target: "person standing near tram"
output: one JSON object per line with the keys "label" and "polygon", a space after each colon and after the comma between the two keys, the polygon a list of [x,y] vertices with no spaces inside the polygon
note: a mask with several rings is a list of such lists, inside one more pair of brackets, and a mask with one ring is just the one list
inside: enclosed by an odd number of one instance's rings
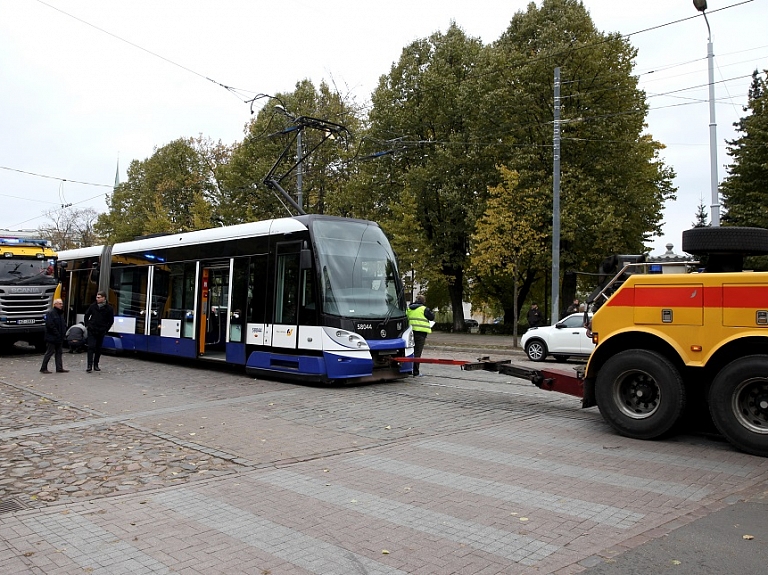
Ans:
{"label": "person standing near tram", "polygon": [[[428,335],[431,331],[431,327],[430,322],[433,322],[435,318],[434,313],[425,305],[426,301],[424,296],[420,294],[415,297],[415,301],[408,308],[406,313],[411,327],[413,331],[415,345],[414,354],[414,358],[420,358]],[[414,361],[413,368],[413,377],[420,376],[419,363]]]}
{"label": "person standing near tram", "polygon": [[53,306],[47,313],[45,317],[45,339],[47,346],[40,370],[41,373],[46,374],[52,373],[48,369],[49,360],[54,356],[55,368],[57,373],[66,373],[70,370],[64,369],[62,357],[66,326],[63,315],[63,300],[56,298],[53,303]]}
{"label": "person standing near tram", "polygon": [[99,362],[102,350],[103,340],[106,334],[111,328],[114,322],[114,313],[112,308],[107,301],[105,291],[98,291],[96,297],[96,301],[90,305],[85,314],[84,321],[87,331],[87,367],[86,372],[90,373],[93,370],[100,371]]}

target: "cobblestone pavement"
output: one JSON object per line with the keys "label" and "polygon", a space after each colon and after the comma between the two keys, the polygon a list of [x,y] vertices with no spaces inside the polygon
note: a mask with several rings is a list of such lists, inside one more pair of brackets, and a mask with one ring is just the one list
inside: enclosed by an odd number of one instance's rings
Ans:
{"label": "cobblestone pavement", "polygon": [[[639,442],[614,435],[594,409],[581,410],[577,399],[538,390],[529,383],[489,372],[465,372],[450,366],[424,365],[425,376],[388,384],[325,388],[255,380],[233,370],[151,362],[130,356],[104,357],[101,373],[85,374],[83,357],[64,356],[68,374],[39,375],[39,355],[17,351],[0,357],[0,574],[154,573],[339,574],[361,573],[568,574],[609,566],[622,554],[739,505],[757,501],[768,491],[768,460],[739,453],[724,442],[707,436],[683,435],[661,442]],[[426,355],[470,360],[480,355],[509,356],[521,362],[521,354],[502,339],[495,345],[443,335],[429,339]],[[741,558],[765,565],[768,531],[747,534],[730,525],[728,547]],[[680,554],[684,561],[665,555],[648,572],[714,574],[700,556]]]}
{"label": "cobblestone pavement", "polygon": [[41,507],[46,503],[73,498],[86,498],[140,489],[176,485],[195,479],[232,472],[236,466],[231,461],[181,445],[141,427],[116,421],[93,422],[94,412],[63,404],[44,395],[34,394],[7,384],[0,386],[0,441],[0,501],[12,500],[26,507]]}

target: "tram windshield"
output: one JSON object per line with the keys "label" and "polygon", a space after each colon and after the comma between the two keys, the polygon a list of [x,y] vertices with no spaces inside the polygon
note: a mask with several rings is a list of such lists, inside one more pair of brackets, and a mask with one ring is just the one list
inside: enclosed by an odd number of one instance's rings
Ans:
{"label": "tram windshield", "polygon": [[316,251],[319,262],[319,271],[323,311],[328,314],[353,318],[380,318],[400,317],[405,315],[405,301],[394,254],[386,237],[378,226],[360,222],[332,220],[316,220],[312,223]]}

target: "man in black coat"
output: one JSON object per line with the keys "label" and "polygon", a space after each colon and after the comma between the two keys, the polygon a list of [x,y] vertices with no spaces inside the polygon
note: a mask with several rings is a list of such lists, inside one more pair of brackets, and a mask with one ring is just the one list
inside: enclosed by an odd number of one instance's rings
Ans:
{"label": "man in black coat", "polygon": [[114,313],[112,308],[107,302],[105,291],[98,291],[96,297],[96,301],[90,305],[85,314],[84,319],[85,325],[87,329],[87,372],[100,371],[99,362],[102,350],[103,339],[106,334],[111,328],[114,322]]}
{"label": "man in black coat", "polygon": [[55,299],[52,307],[45,316],[45,340],[47,344],[47,349],[44,356],[41,367],[40,372],[46,374],[52,373],[48,369],[48,364],[51,357],[54,356],[55,365],[57,373],[67,373],[69,370],[64,369],[62,357],[66,326],[63,315],[63,301],[60,299]]}
{"label": "man in black coat", "polygon": [[538,307],[537,303],[533,302],[527,314],[527,319],[529,328],[542,326],[542,314]]}

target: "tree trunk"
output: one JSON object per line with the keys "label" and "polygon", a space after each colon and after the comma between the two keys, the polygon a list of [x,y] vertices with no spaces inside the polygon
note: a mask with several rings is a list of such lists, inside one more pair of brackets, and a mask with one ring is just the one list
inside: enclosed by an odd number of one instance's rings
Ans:
{"label": "tree trunk", "polygon": [[[518,328],[519,308],[515,304],[513,312],[513,322],[514,320],[513,329],[513,347],[517,348],[518,344]],[[517,264],[514,265],[513,288],[513,293],[517,296],[518,292],[518,273]],[[516,296],[515,300],[517,300]]]}
{"label": "tree trunk", "polygon": [[454,282],[448,285],[448,289],[450,297],[453,314],[453,332],[460,332],[464,330],[463,301],[463,271],[459,270],[454,270]]}

